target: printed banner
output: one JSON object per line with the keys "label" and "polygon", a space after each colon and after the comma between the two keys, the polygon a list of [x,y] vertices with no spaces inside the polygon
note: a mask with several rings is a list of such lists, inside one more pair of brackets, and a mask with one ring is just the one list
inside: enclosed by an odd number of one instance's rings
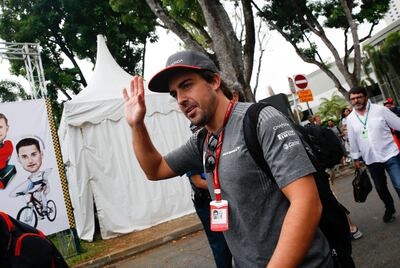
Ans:
{"label": "printed banner", "polygon": [[39,229],[47,235],[62,231],[70,228],[64,196],[61,178],[65,178],[57,162],[56,152],[52,132],[53,123],[50,125],[45,99],[18,102],[0,103],[0,210],[9,214],[15,218]]}

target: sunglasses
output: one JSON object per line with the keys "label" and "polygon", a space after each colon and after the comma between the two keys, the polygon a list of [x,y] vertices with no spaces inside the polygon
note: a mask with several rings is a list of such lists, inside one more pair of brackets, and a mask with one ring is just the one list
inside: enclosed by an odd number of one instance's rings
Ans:
{"label": "sunglasses", "polygon": [[216,165],[216,161],[215,152],[218,146],[218,138],[212,134],[210,134],[207,145],[207,156],[205,162],[205,171],[208,173],[210,173],[214,171]]}

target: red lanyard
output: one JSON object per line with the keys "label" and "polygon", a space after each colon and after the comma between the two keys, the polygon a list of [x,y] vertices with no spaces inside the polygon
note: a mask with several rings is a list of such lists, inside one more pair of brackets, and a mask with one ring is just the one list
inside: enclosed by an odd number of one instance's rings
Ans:
{"label": "red lanyard", "polygon": [[[234,101],[230,101],[224,117],[223,127],[222,130],[219,135],[216,151],[215,162],[215,168],[213,172],[214,191],[216,199],[216,201],[221,201],[221,191],[219,182],[218,171],[218,167],[220,155],[221,154],[222,144],[224,133],[224,129],[231,114],[234,105]],[[210,132],[209,132],[207,136],[207,141],[209,140]]]}

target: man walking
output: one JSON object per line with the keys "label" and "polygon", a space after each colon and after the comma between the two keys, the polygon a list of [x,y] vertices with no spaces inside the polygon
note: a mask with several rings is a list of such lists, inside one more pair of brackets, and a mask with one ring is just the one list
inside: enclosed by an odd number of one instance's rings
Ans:
{"label": "man walking", "polygon": [[266,107],[261,111],[258,124],[258,136],[266,160],[271,168],[274,178],[269,178],[257,165],[251,157],[246,147],[242,129],[244,115],[250,104],[230,101],[224,94],[228,89],[222,80],[214,63],[203,54],[191,51],[183,51],[170,56],[164,69],[155,75],[149,82],[149,89],[156,92],[168,92],[174,97],[185,116],[195,125],[206,127],[206,143],[198,145],[199,134],[192,136],[186,144],[164,156],[157,151],[150,139],[144,123],[146,109],[144,97],[143,79],[135,76],[132,82],[130,96],[124,89],[125,111],[126,119],[132,130],[133,149],[142,168],[149,180],[158,180],[184,174],[191,170],[205,171],[208,187],[215,201],[212,205],[211,229],[225,230],[224,235],[233,256],[236,267],[333,267],[332,260],[329,253],[329,246],[325,238],[317,227],[322,209],[314,179],[311,174],[315,171],[298,137],[284,117],[272,107]]}
{"label": "man walking", "polygon": [[376,190],[386,209],[382,220],[386,223],[394,220],[393,214],[395,213],[394,201],[388,189],[385,169],[388,173],[395,189],[400,198],[400,159],[399,150],[393,139],[390,127],[400,131],[400,119],[386,107],[370,103],[365,88],[359,87],[354,87],[349,92],[349,98],[354,109],[346,119],[346,126],[347,125],[351,156],[354,160],[355,169],[360,169],[360,157],[365,162],[373,180]]}

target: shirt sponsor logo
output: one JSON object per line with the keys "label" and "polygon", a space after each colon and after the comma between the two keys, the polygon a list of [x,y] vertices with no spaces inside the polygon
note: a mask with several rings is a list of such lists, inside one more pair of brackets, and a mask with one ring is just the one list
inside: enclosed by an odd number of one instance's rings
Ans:
{"label": "shirt sponsor logo", "polygon": [[289,123],[281,123],[281,124],[274,126],[273,129],[275,131],[278,129],[283,128],[289,126]]}
{"label": "shirt sponsor logo", "polygon": [[298,141],[292,141],[284,144],[283,147],[286,151],[287,150],[297,145],[300,145],[300,141],[296,140]]}
{"label": "shirt sponsor logo", "polygon": [[240,147],[241,146],[237,146],[237,147],[230,151],[223,153],[222,156],[225,156],[236,152],[239,151]]}
{"label": "shirt sponsor logo", "polygon": [[285,131],[277,135],[277,137],[280,141],[281,140],[290,136],[294,136],[295,134],[294,130],[289,130]]}

